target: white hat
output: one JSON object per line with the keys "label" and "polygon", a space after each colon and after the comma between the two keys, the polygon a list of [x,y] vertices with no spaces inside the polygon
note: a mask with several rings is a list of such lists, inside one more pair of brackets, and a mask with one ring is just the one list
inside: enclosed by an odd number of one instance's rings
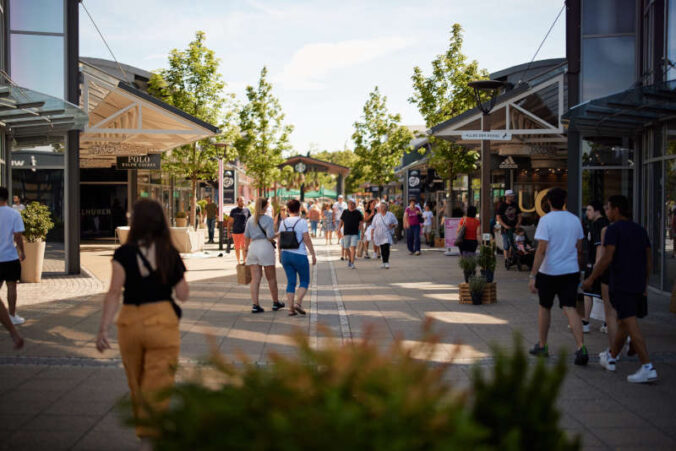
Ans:
{"label": "white hat", "polygon": [[512,190],[506,190],[505,195],[506,196],[512,196],[514,195],[514,191]]}

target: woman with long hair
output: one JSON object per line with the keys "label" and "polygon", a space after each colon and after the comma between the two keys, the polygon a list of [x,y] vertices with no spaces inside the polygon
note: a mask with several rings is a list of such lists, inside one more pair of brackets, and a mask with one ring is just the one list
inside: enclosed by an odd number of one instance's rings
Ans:
{"label": "woman with long hair", "polygon": [[275,217],[274,226],[275,233],[279,230],[279,226],[282,221],[288,217],[288,213],[286,205],[281,205],[278,213]]}
{"label": "woman with long hair", "polygon": [[251,272],[252,279],[250,287],[252,302],[252,313],[261,313],[265,310],[259,305],[259,293],[263,270],[267,280],[273,302],[272,310],[276,311],[285,306],[284,302],[279,302],[275,265],[275,249],[273,244],[275,237],[274,223],[272,218],[265,214],[269,200],[262,197],[256,200],[254,215],[247,221],[244,234],[245,240],[244,253],[246,264]]}
{"label": "woman with long hair", "polygon": [[478,244],[478,239],[480,232],[480,221],[476,219],[477,209],[475,206],[468,206],[466,213],[461,220],[458,227],[458,233],[463,225],[465,228],[465,232],[464,237],[459,247],[462,257],[475,255]]}
{"label": "woman with long hair", "polygon": [[[138,200],[133,207],[130,229],[127,242],[114,251],[110,287],[106,295],[96,345],[100,352],[110,348],[108,331],[119,306],[119,299],[123,294],[123,305],[117,320],[119,350],[125,369],[134,410],[134,416],[138,419],[148,415],[146,406],[156,409],[166,408],[168,401],[156,398],[155,394],[173,386],[180,345],[179,320],[181,311],[172,298],[172,290],[180,301],[185,302],[189,295],[189,288],[184,276],[186,270],[179,253],[173,245],[165,215],[159,203],[153,200]],[[136,432],[146,448],[150,446],[150,439],[157,432],[147,427],[137,425]]]}
{"label": "woman with long hair", "polygon": [[[287,300],[290,310],[289,316],[294,316],[299,313],[305,315],[305,311],[302,307],[302,301],[309,287],[310,279],[310,270],[307,256],[309,251],[312,256],[312,264],[316,266],[316,257],[306,220],[299,217],[301,204],[298,200],[293,199],[286,204],[290,215],[287,219],[281,220],[278,238],[279,258],[284,268],[287,278]],[[294,232],[296,247],[282,249],[282,242],[281,237],[284,232]],[[300,279],[298,292],[296,292],[296,279]]]}

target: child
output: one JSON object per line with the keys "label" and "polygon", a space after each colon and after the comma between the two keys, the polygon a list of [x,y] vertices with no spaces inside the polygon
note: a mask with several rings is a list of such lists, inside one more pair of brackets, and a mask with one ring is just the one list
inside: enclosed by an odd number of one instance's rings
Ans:
{"label": "child", "polygon": [[424,211],[422,215],[424,220],[423,225],[423,231],[425,238],[426,242],[430,245],[432,244],[431,239],[431,235],[434,215],[430,208],[429,204],[425,204]]}
{"label": "child", "polygon": [[516,235],[515,240],[518,251],[523,254],[529,253],[533,249],[530,245],[526,236],[524,228],[517,227],[515,231]]}

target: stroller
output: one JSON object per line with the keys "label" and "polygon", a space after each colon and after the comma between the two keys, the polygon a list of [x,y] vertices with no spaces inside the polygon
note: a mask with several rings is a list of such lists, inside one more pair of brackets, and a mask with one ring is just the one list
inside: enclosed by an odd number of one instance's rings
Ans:
{"label": "stroller", "polygon": [[535,250],[531,242],[525,234],[522,234],[523,239],[519,241],[517,236],[512,242],[510,257],[505,259],[505,267],[508,271],[513,266],[517,265],[517,270],[521,271],[523,266],[526,266],[529,270],[532,269],[534,260]]}

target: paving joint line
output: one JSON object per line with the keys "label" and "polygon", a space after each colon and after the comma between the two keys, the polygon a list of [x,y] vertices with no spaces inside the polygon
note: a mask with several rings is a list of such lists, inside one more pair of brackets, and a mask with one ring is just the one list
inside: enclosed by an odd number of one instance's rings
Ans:
{"label": "paving joint line", "polygon": [[[341,291],[338,286],[336,273],[333,261],[329,259],[329,266],[334,293],[334,299],[337,307],[341,330],[342,342],[344,344],[352,342],[352,335],[346,310],[342,297]],[[327,248],[326,251],[327,257],[331,257]]]}
{"label": "paving joint line", "polygon": [[311,303],[309,323],[310,346],[314,349],[317,349],[319,341],[318,334],[318,314],[319,308],[318,303],[319,299],[318,292],[318,267],[320,262],[318,261],[316,265],[314,265],[313,269],[312,286]]}

